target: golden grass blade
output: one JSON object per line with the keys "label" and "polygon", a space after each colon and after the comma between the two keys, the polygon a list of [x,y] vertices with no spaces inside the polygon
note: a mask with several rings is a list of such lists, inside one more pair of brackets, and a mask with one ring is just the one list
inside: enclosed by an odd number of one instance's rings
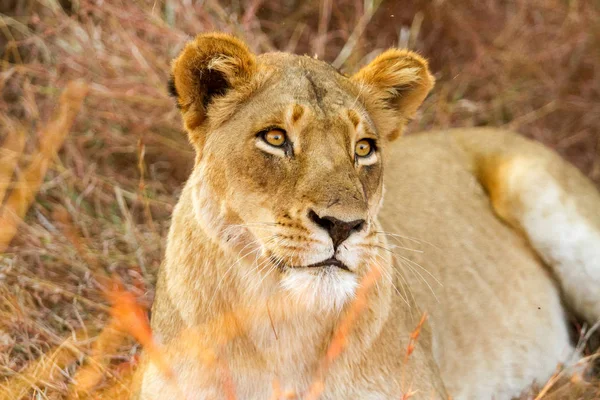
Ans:
{"label": "golden grass blade", "polygon": [[409,388],[413,385],[411,381],[407,390],[406,387],[406,370],[408,366],[409,359],[412,354],[416,348],[417,342],[420,336],[422,328],[428,317],[427,312],[424,312],[421,317],[416,327],[410,335],[402,365],[400,381],[401,383],[402,396],[402,400],[406,400],[414,396],[416,392]]}
{"label": "golden grass blade", "polygon": [[341,50],[338,55],[332,63],[335,68],[341,68],[351,55],[364,31],[382,2],[381,0],[374,0],[365,3],[369,5],[359,20],[355,28]]}
{"label": "golden grass blade", "polygon": [[28,166],[15,189],[7,199],[0,213],[0,253],[4,251],[14,236],[20,223],[32,202],[42,182],[51,161],[62,145],[70,129],[88,91],[88,85],[80,81],[71,81],[60,96],[58,116],[48,125],[43,134],[39,148],[39,152]]}
{"label": "golden grass blade", "polygon": [[4,196],[12,178],[25,144],[25,133],[22,127],[9,132],[0,149],[0,206],[1,206]]}
{"label": "golden grass blade", "polygon": [[76,360],[81,354],[76,345],[78,338],[84,337],[84,332],[82,331],[67,339],[59,346],[44,355],[32,363],[23,371],[7,380],[4,385],[0,389],[0,400],[12,400],[19,399],[25,396],[33,389],[37,387],[42,387],[56,380],[63,377],[60,371]]}
{"label": "golden grass blade", "polygon": [[[130,391],[125,383],[114,383],[108,387],[98,391],[93,392],[93,394],[87,395],[83,395],[75,399],[82,400],[86,399],[101,400],[127,400],[130,395]],[[133,370],[129,370],[121,379],[128,383],[133,380]]]}
{"label": "golden grass blade", "polygon": [[124,342],[126,335],[120,328],[120,323],[113,319],[102,331],[94,343],[90,357],[86,361],[86,365],[79,369],[73,378],[73,382],[70,388],[69,393],[68,400],[80,399],[94,390],[104,377],[108,368],[110,361],[109,356],[117,353],[118,349]]}

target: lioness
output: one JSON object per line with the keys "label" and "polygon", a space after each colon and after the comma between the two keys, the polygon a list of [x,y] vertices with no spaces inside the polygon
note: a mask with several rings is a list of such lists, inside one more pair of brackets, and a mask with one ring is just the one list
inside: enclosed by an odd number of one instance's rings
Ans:
{"label": "lioness", "polygon": [[[543,384],[561,363],[570,364],[577,360],[565,315],[567,306],[591,323],[600,317],[600,194],[578,171],[546,148],[508,132],[483,129],[463,129],[412,135],[394,142],[435,83],[425,60],[413,52],[390,48],[352,77],[344,76],[325,62],[305,56],[282,53],[255,55],[238,38],[215,33],[196,36],[172,64],[172,89],[197,156],[195,166],[174,212],[164,264],[159,273],[151,326],[162,351],[148,353],[139,369],[135,399],[211,399],[216,398],[271,399],[287,391],[304,398],[341,399],[397,399],[401,398],[510,399],[534,383]],[[419,323],[425,311],[430,318]]]}

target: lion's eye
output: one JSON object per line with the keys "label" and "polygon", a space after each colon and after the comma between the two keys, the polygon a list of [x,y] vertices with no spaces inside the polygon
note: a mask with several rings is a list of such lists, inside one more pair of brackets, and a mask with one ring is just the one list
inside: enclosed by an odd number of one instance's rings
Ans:
{"label": "lion's eye", "polygon": [[374,145],[371,140],[367,139],[362,139],[356,143],[355,150],[355,152],[356,156],[364,158],[364,157],[368,157],[372,153],[374,149]]}
{"label": "lion's eye", "polygon": [[277,129],[272,129],[262,134],[262,138],[265,142],[274,147],[281,147],[285,145],[287,141],[287,137],[284,131]]}

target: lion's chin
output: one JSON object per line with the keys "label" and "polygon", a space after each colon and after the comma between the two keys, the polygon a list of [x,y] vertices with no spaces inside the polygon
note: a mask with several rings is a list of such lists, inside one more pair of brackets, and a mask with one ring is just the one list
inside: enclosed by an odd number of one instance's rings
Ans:
{"label": "lion's chin", "polygon": [[346,271],[334,266],[325,266],[316,268],[291,268],[286,270],[280,284],[282,288],[296,304],[300,305],[310,310],[315,310],[321,312],[327,312],[331,311],[338,312],[350,301],[355,297],[358,282],[355,274]]}

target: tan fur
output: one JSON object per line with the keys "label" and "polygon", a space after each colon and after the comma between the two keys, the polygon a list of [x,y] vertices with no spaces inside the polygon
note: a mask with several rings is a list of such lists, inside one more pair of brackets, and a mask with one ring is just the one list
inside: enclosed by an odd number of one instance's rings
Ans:
{"label": "tan fur", "polygon": [[[411,394],[411,398],[504,399],[518,394],[535,381],[547,380],[558,362],[567,361],[572,352],[560,297],[560,278],[557,285],[527,241],[531,225],[519,226],[523,210],[517,206],[520,191],[509,165],[516,156],[534,160],[556,157],[544,149],[508,133],[489,131],[455,131],[414,135],[392,143],[434,84],[425,60],[410,51],[390,49],[349,79],[326,64],[312,58],[281,53],[254,55],[238,40],[222,34],[205,34],[193,40],[173,63],[174,83],[185,124],[199,157],[174,212],[164,264],[160,270],[151,324],[164,358],[147,353],[138,373],[136,399],[223,398],[234,388],[239,399],[267,399],[272,395],[273,384],[301,395],[323,383],[322,399],[395,399]],[[334,334],[350,311],[358,285],[375,266],[383,275],[367,296],[367,305],[345,337],[346,348],[323,375],[319,372]],[[309,217],[309,211],[346,221],[365,220],[335,251],[328,234]],[[587,196],[581,222],[593,224],[600,200],[582,179],[569,193],[570,197]],[[272,127],[283,128],[294,145],[290,153],[267,147],[256,134]],[[354,144],[363,138],[376,140],[377,152],[373,164],[354,159]],[[411,334],[425,310],[431,317],[421,330],[416,350],[407,357]],[[303,268],[334,255],[348,266],[349,272],[335,267]],[[589,319],[597,318],[594,299],[587,296],[580,306]],[[499,215],[526,233],[522,237],[493,214],[486,187]],[[549,182],[565,188],[561,178]],[[385,203],[382,209],[385,165]],[[567,179],[578,174],[570,168]]]}

